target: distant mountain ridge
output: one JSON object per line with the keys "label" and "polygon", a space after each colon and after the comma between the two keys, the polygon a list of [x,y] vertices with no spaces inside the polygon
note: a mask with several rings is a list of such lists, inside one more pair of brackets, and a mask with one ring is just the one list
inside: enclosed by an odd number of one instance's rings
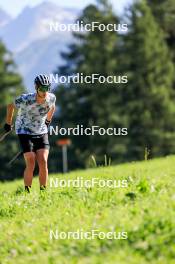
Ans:
{"label": "distant mountain ridge", "polygon": [[74,8],[62,8],[53,3],[47,1],[35,7],[25,7],[21,13],[15,18],[9,18],[3,14],[4,12],[0,10],[0,22],[5,20],[5,16],[7,22],[0,26],[0,37],[10,51],[14,52],[14,57],[20,72],[24,79],[24,83],[29,91],[33,85],[33,78],[39,73],[43,72],[49,74],[63,62],[59,54],[59,53],[65,49],[72,39],[71,32],[56,32],[50,31],[50,22],[54,21],[63,24],[74,23],[80,12],[81,11]]}

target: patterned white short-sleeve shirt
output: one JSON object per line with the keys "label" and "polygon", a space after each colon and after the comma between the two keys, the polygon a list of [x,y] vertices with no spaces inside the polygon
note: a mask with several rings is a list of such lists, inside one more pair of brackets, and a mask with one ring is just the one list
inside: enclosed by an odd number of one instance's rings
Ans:
{"label": "patterned white short-sleeve shirt", "polygon": [[28,94],[23,94],[15,99],[14,103],[15,105],[18,109],[18,113],[15,125],[16,134],[20,134],[39,135],[47,133],[48,133],[48,129],[45,123],[47,117],[47,113],[51,110],[51,108],[55,106],[56,99],[55,95],[51,93],[47,93],[46,101],[42,104],[38,104],[36,101],[36,93],[30,93]]}

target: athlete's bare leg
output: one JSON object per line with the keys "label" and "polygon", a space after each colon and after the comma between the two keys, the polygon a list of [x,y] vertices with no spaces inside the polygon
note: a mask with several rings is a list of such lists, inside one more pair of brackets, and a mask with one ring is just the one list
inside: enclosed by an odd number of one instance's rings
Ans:
{"label": "athlete's bare leg", "polygon": [[34,152],[26,152],[25,154],[24,152],[24,157],[26,165],[26,167],[24,173],[24,182],[25,186],[31,186],[32,184],[33,174],[35,166],[35,160],[36,156]]}
{"label": "athlete's bare leg", "polygon": [[48,159],[49,151],[48,149],[40,149],[36,151],[36,158],[38,163],[39,169],[39,178],[40,186],[47,186],[48,174],[48,167],[47,163]]}

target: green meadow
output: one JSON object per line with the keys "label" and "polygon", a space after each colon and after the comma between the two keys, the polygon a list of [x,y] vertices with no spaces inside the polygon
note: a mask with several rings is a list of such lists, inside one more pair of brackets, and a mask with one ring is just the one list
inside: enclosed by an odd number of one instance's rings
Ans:
{"label": "green meadow", "polygon": [[[23,191],[23,179],[18,180],[11,182],[0,183],[0,263],[4,264],[8,263],[20,264],[24,263],[73,264],[147,264],[171,264],[175,263],[175,155],[148,161],[128,163],[116,166],[104,167],[99,167],[82,171],[77,171],[66,174],[49,175],[50,178],[67,179],[76,179],[80,177],[85,180],[98,179],[112,180],[118,182],[125,180],[128,186],[117,188],[95,186],[90,188],[86,186],[81,188],[73,187],[66,187],[48,188],[46,192],[39,192],[38,177],[34,177],[31,194],[28,194]],[[113,232],[127,232],[127,239],[102,239],[97,236],[93,239],[75,239],[71,238],[61,239],[50,235],[51,229],[54,233],[57,231],[66,233],[80,230],[83,232],[90,232],[94,229],[104,233]]]}

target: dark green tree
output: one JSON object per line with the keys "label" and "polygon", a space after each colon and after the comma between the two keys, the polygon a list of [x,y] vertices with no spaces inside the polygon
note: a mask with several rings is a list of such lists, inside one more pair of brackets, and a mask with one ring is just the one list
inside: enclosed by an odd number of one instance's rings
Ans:
{"label": "dark green tree", "polygon": [[[175,22],[175,4],[174,0],[160,0],[162,1],[154,0],[147,0],[148,4],[149,5],[151,9],[155,19],[163,31],[164,33],[164,37],[168,46],[174,66],[175,66],[175,27],[174,28]],[[173,86],[175,90],[175,76]],[[175,67],[174,68],[174,77],[175,75]]]}
{"label": "dark green tree", "polygon": [[128,120],[129,135],[128,154],[128,159],[142,159],[144,156],[144,152],[145,148],[150,149],[152,156],[163,155],[174,152],[175,148],[174,138],[175,140],[174,125],[175,110],[174,105],[173,76],[174,69],[167,46],[165,42],[163,33],[159,26],[155,20],[149,7],[146,3],[146,1],[137,1],[130,9],[128,12],[129,33],[124,37],[124,44],[123,57],[125,60],[123,63],[123,68],[128,76],[129,82],[128,86],[123,92],[123,103],[125,106],[125,115]]}
{"label": "dark green tree", "polygon": [[[12,102],[17,95],[21,94],[24,89],[22,85],[22,80],[16,71],[16,67],[14,63],[12,58],[12,54],[6,50],[6,48],[2,42],[0,42],[0,124],[1,124],[0,128],[0,132],[3,133],[3,126],[5,122],[6,110],[7,104]],[[3,142],[0,142],[0,162],[1,166],[0,175],[0,180],[14,179],[15,177],[19,177],[21,172],[21,164],[19,160],[14,164],[15,168],[6,166],[8,162],[19,150],[17,140],[17,138],[14,133],[14,132],[6,138]]]}
{"label": "dark green tree", "polygon": [[174,63],[175,63],[175,26],[174,28],[175,22],[175,4],[174,0],[160,0],[162,1],[154,0],[147,0],[147,2],[151,9],[155,19],[158,23],[162,30],[163,30],[165,38],[172,54]]}
{"label": "dark green tree", "polygon": [[[106,128],[111,127],[121,127],[124,122],[120,117],[120,98],[119,85],[106,83],[102,84],[96,81],[94,84],[74,84],[72,83],[68,86],[59,87],[57,96],[60,109],[59,116],[60,126],[73,127],[77,124],[81,124],[85,127],[90,127],[94,125]],[[120,75],[117,58],[119,50],[119,35],[114,31],[99,31],[96,27],[95,31],[91,31],[87,33],[74,33],[75,43],[71,45],[68,53],[64,53],[63,56],[67,63],[65,66],[58,69],[59,74],[69,75],[77,73],[83,73],[85,76],[93,74],[98,74],[106,77],[110,75],[115,76]],[[99,161],[104,161],[104,155],[110,156],[113,160],[122,156],[118,154],[124,151],[124,145],[121,138],[114,136],[103,136],[96,135],[92,136],[86,136],[72,137],[73,144],[71,157],[76,158],[73,160],[74,166],[80,166],[88,161],[90,155],[96,155]],[[97,5],[90,5],[84,9],[82,16],[78,20],[82,21],[86,24],[95,21],[106,25],[109,24],[118,24],[119,22],[118,18],[114,14],[108,1],[98,1]]]}

